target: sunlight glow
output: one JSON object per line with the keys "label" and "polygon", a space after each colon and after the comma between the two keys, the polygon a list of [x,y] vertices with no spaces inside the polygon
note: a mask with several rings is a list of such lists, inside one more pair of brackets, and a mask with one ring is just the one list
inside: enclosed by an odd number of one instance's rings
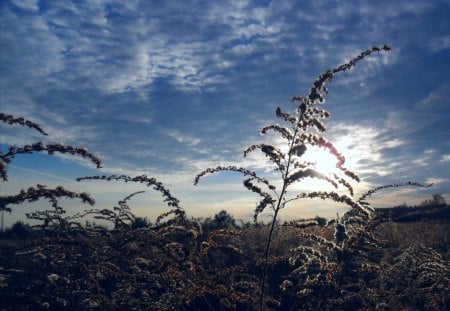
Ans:
{"label": "sunlight glow", "polygon": [[308,162],[314,163],[314,166],[317,171],[328,176],[337,171],[336,167],[337,161],[336,157],[330,153],[326,149],[313,146],[308,146],[308,148],[302,159]]}

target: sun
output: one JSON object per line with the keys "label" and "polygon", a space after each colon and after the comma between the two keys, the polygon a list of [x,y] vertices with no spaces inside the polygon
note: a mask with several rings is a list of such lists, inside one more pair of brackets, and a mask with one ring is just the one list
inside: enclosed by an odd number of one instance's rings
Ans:
{"label": "sun", "polygon": [[328,176],[332,176],[337,170],[336,165],[338,161],[336,157],[327,150],[316,146],[308,146],[307,150],[302,159],[307,162],[311,162],[316,170],[321,173]]}
{"label": "sun", "polygon": [[[377,154],[370,151],[372,143],[370,137],[365,137],[368,135],[363,135],[359,136],[358,133],[363,133],[363,131],[358,129],[352,132],[352,134],[343,135],[334,141],[333,145],[342,156],[344,156],[345,162],[343,164],[346,169],[355,172],[361,170],[360,159],[372,159],[376,160],[379,156]],[[306,162],[312,163],[312,168],[325,175],[331,177],[335,174],[341,176],[342,172],[336,165],[338,164],[338,160],[328,149],[314,145],[307,145],[307,150],[301,159]]]}

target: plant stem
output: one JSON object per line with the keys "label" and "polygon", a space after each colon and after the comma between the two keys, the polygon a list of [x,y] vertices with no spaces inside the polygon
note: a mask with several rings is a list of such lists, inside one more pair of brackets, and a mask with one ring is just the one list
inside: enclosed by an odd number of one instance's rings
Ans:
{"label": "plant stem", "polygon": [[268,260],[271,242],[275,224],[276,222],[277,215],[280,209],[281,201],[284,193],[288,184],[284,183],[283,190],[278,201],[277,207],[276,207],[271,225],[271,226],[266,247],[265,251],[264,260],[263,274],[261,283],[260,298],[260,311],[264,310],[263,309],[263,303],[265,287],[265,283],[267,271]]}
{"label": "plant stem", "polygon": [[294,133],[288,152],[288,158],[285,173],[283,177],[283,186],[282,190],[278,199],[277,205],[275,209],[273,217],[266,247],[264,257],[263,275],[262,276],[260,293],[259,310],[262,311],[263,307],[265,284],[267,272],[268,261],[272,239],[274,229],[277,218],[278,213],[282,207],[282,201],[289,185],[288,180],[289,171],[291,163],[292,152],[291,152],[294,146],[296,138],[299,128],[299,124],[303,117],[303,110],[296,125]]}

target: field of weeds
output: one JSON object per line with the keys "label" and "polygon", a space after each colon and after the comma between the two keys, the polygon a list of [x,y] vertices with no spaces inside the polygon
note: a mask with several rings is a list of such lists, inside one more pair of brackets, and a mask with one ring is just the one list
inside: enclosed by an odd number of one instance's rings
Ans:
{"label": "field of weeds", "polygon": [[[182,214],[161,223],[133,229],[125,226],[110,231],[99,228],[85,228],[65,234],[57,231],[39,231],[17,225],[11,230],[4,233],[0,242],[0,279],[2,310],[58,310],[62,309],[95,310],[258,310],[260,278],[264,264],[264,238],[270,229],[268,225],[250,224],[238,227],[230,215],[223,213],[210,221],[189,220]],[[395,219],[379,221],[375,220],[370,228],[373,238],[368,239],[365,231],[352,236],[353,251],[343,253],[324,247],[324,241],[334,241],[334,224],[322,223],[305,228],[296,228],[295,222],[282,224],[277,228],[267,269],[267,286],[264,301],[265,310],[449,310],[449,247],[450,207],[430,208],[429,214],[441,215],[436,219],[427,218],[406,222]],[[304,249],[299,253],[299,244]],[[386,210],[379,217],[385,216]]]}

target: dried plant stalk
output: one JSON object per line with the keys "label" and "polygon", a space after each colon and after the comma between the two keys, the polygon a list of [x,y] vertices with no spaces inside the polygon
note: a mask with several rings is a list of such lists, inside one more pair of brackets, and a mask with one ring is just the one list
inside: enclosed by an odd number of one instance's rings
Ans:
{"label": "dried plant stalk", "polygon": [[[279,211],[292,201],[305,198],[317,198],[328,199],[347,204],[359,214],[363,214],[366,219],[370,217],[371,210],[367,207],[352,199],[353,189],[348,178],[359,182],[359,177],[353,172],[344,167],[345,159],[338,151],[334,145],[323,137],[326,128],[322,121],[330,117],[330,113],[317,107],[325,102],[325,97],[328,92],[325,84],[331,81],[336,73],[351,69],[359,61],[375,52],[390,51],[390,47],[386,45],[380,47],[373,47],[363,52],[346,63],[336,68],[329,70],[322,74],[315,80],[306,96],[294,96],[291,101],[297,105],[293,114],[284,112],[278,107],[274,115],[286,122],[288,126],[282,126],[275,124],[264,127],[260,133],[264,134],[270,131],[278,132],[287,144],[287,153],[282,152],[277,146],[266,144],[256,144],[251,146],[244,151],[244,156],[255,150],[259,150],[274,164],[282,179],[282,185],[279,191],[267,181],[263,183],[273,192],[274,196],[252,183],[253,179],[259,181],[266,180],[259,177],[254,173],[244,181],[244,185],[247,189],[260,195],[262,199],[255,209],[255,222],[259,214],[269,207],[274,211],[264,256],[264,266],[261,281],[260,303],[259,308],[263,310],[265,284],[269,254],[274,228]],[[287,198],[288,188],[295,183],[311,177],[321,179],[337,188],[342,186],[349,192],[350,196],[340,195],[333,192],[323,192],[301,193],[292,198]],[[310,146],[316,146],[325,150],[335,157],[337,161],[336,168],[338,172],[330,175],[319,171],[311,162],[303,161],[302,157]],[[208,169],[198,174],[195,180],[195,185],[207,173],[213,173],[224,170],[236,171],[235,167],[216,169]],[[301,247],[296,250],[307,251],[305,247]]]}
{"label": "dried plant stalk", "polygon": [[13,116],[8,114],[2,113],[0,113],[0,121],[2,121],[10,125],[18,124],[24,126],[31,128],[36,130],[42,134],[47,136],[48,134],[42,129],[40,125],[34,122],[27,120],[22,117],[16,118]]}
{"label": "dried plant stalk", "polygon": [[5,182],[7,179],[7,174],[6,165],[11,162],[11,159],[20,154],[31,154],[35,152],[39,152],[46,151],[50,156],[56,152],[64,154],[67,153],[73,155],[79,155],[90,160],[96,164],[97,168],[102,168],[102,162],[100,158],[83,148],[68,146],[61,144],[44,144],[43,142],[39,142],[30,145],[26,145],[21,147],[15,147],[11,146],[6,153],[0,153],[0,176]]}
{"label": "dried plant stalk", "polygon": [[42,198],[47,199],[55,205],[58,197],[75,198],[80,198],[83,202],[94,206],[95,202],[86,192],[78,193],[68,190],[61,186],[54,189],[49,189],[44,185],[37,185],[37,187],[31,187],[26,190],[22,190],[19,194],[8,196],[0,196],[0,210],[11,211],[8,205],[15,204],[21,204],[25,202],[34,202],[39,200]]}
{"label": "dried plant stalk", "polygon": [[114,180],[122,180],[125,182],[133,182],[144,183],[148,187],[153,187],[153,189],[161,193],[164,198],[164,202],[166,202],[168,206],[176,208],[181,208],[179,204],[179,200],[171,195],[170,191],[160,182],[154,178],[150,178],[145,175],[138,176],[134,177],[130,177],[126,175],[111,175],[109,176],[103,175],[101,176],[89,176],[81,177],[76,179],[77,181],[88,180],[105,180],[109,181]]}

